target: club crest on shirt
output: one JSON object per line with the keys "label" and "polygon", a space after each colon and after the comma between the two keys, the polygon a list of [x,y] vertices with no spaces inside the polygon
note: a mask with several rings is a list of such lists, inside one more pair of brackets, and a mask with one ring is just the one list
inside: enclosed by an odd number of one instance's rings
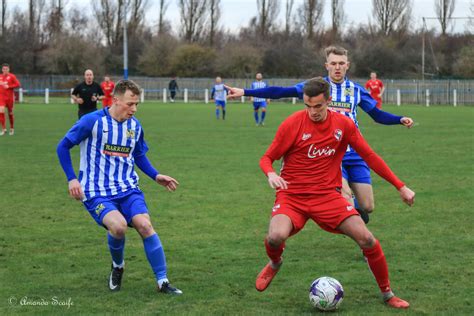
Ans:
{"label": "club crest on shirt", "polygon": [[309,133],[303,133],[302,138],[303,142],[304,141],[308,139],[311,138],[312,135]]}
{"label": "club crest on shirt", "polygon": [[338,142],[339,141],[342,139],[342,131],[340,129],[336,129],[334,132],[334,136]]}
{"label": "club crest on shirt", "polygon": [[135,138],[135,130],[131,129],[129,129],[128,131],[127,129],[126,136],[127,138],[132,139],[130,138]]}
{"label": "club crest on shirt", "polygon": [[278,204],[274,205],[274,207],[272,208],[272,212],[274,212],[278,211],[279,207],[280,209],[280,204]]}
{"label": "club crest on shirt", "polygon": [[345,88],[345,92],[344,95],[347,96],[354,96],[354,91],[352,87],[348,87],[350,88]]}

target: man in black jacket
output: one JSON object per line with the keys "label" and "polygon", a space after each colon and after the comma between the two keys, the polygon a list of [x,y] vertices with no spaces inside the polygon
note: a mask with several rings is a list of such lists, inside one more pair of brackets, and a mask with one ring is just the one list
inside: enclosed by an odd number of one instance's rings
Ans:
{"label": "man in black jacket", "polygon": [[97,101],[102,99],[104,95],[103,91],[98,83],[94,82],[94,75],[92,70],[88,69],[84,72],[84,81],[75,87],[71,95],[74,102],[78,104],[78,118],[80,118],[84,115],[88,113],[93,112],[97,110]]}

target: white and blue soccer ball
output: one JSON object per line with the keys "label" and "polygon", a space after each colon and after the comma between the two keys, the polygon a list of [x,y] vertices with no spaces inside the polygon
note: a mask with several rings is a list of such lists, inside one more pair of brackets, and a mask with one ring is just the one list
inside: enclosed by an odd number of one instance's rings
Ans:
{"label": "white and blue soccer ball", "polygon": [[322,311],[332,311],[338,308],[342,301],[344,296],[343,288],[339,281],[333,278],[329,277],[320,277],[312,282],[309,292],[309,298],[312,305],[316,308]]}

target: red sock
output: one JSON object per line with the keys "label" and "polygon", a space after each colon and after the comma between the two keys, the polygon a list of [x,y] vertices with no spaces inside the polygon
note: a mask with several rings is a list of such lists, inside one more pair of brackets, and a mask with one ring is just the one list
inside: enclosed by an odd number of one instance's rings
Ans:
{"label": "red sock", "polygon": [[388,267],[383,251],[380,244],[378,240],[376,240],[376,244],[372,248],[368,249],[363,249],[363,253],[366,258],[368,262],[369,267],[373,274],[375,278],[382,293],[385,293],[391,291],[389,278]]}
{"label": "red sock", "polygon": [[14,129],[14,114],[9,112],[9,119],[10,125],[10,129]]}
{"label": "red sock", "polygon": [[0,113],[0,123],[3,130],[7,129],[6,128],[5,119],[5,113]]}
{"label": "red sock", "polygon": [[281,256],[284,250],[285,244],[285,242],[281,243],[279,247],[277,248],[275,248],[271,247],[266,238],[265,240],[265,246],[268,257],[270,258],[273,263],[279,263],[281,260]]}

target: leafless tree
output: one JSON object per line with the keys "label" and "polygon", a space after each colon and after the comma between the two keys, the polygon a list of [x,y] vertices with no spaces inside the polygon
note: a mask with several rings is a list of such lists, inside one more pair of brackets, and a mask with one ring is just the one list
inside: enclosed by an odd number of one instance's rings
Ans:
{"label": "leafless tree", "polygon": [[454,11],[456,1],[454,0],[435,0],[434,7],[435,5],[435,12],[441,26],[442,35],[446,35],[446,32],[451,18]]}
{"label": "leafless tree", "polygon": [[165,18],[166,11],[169,5],[170,4],[166,1],[168,0],[160,0],[159,3],[159,13],[158,30],[158,34],[162,34],[165,33],[166,27],[166,22],[164,16]]}
{"label": "leafless tree", "polygon": [[313,38],[315,33],[318,26],[322,21],[321,19],[323,14],[324,4],[324,0],[305,0],[299,8],[298,13],[299,17],[303,31],[309,39]]}
{"label": "leafless tree", "polygon": [[208,0],[209,2],[209,38],[210,46],[214,46],[216,31],[217,33],[218,23],[221,16],[220,0]]}
{"label": "leafless tree", "polygon": [[373,12],[374,16],[379,29],[381,30],[383,34],[388,35],[395,31],[403,31],[407,26],[410,19],[411,13],[411,0],[372,0],[373,6]]}
{"label": "leafless tree", "polygon": [[64,0],[51,0],[50,10],[49,15],[47,22],[46,28],[49,33],[50,37],[52,37],[56,35],[61,33],[63,24],[64,16],[64,7],[65,5]]}
{"label": "leafless tree", "polygon": [[2,9],[1,16],[1,35],[3,36],[5,33],[5,23],[7,15],[6,16],[7,10],[7,2],[6,0],[2,0],[1,5],[1,11]]}
{"label": "leafless tree", "polygon": [[179,0],[178,6],[179,5],[181,20],[181,33],[184,38],[187,42],[195,42],[199,40],[203,31],[204,26],[206,21],[207,0]]}
{"label": "leafless tree", "polygon": [[257,16],[256,21],[259,35],[263,38],[268,35],[273,27],[279,12],[279,2],[274,0],[257,0]]}
{"label": "leafless tree", "polygon": [[344,0],[331,0],[331,10],[332,26],[332,30],[333,36],[337,36],[344,21],[345,16],[343,7],[344,5]]}
{"label": "leafless tree", "polygon": [[143,29],[144,22],[145,12],[148,6],[148,0],[130,0],[128,8],[127,8],[130,13],[128,23],[128,34],[132,37],[138,35]]}
{"label": "leafless tree", "polygon": [[286,0],[285,13],[285,33],[287,37],[290,33],[291,31],[291,25],[292,13],[294,2],[294,0]]}

